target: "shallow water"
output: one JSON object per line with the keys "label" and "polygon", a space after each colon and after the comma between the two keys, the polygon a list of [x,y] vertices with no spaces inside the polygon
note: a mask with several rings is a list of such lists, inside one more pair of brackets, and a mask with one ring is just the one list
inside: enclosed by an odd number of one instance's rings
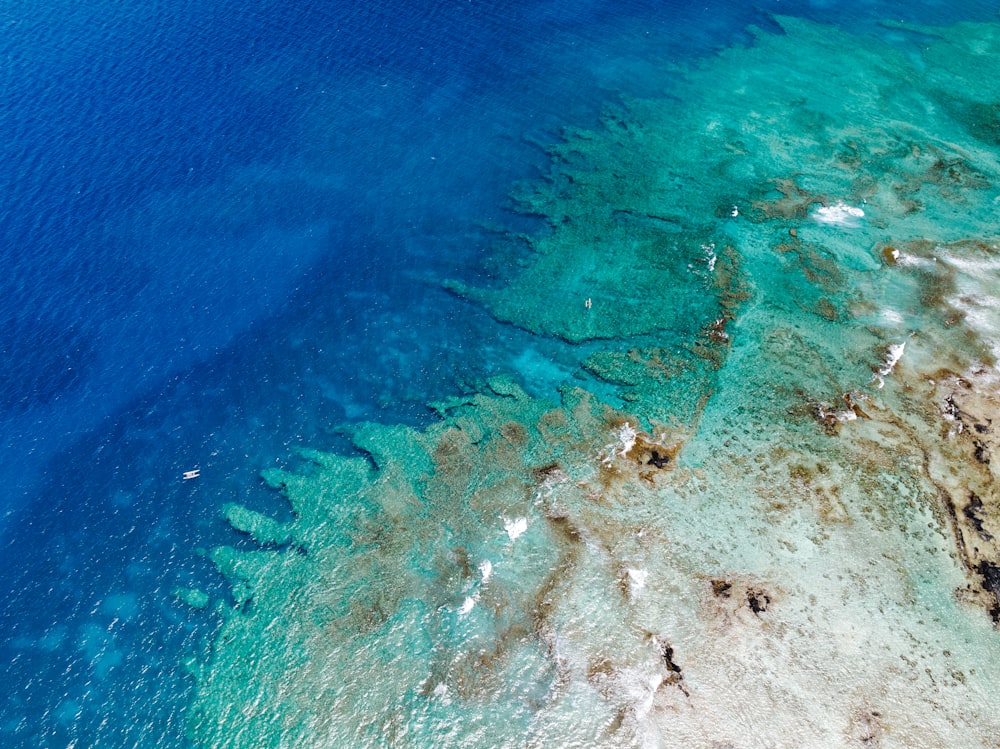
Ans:
{"label": "shallow water", "polygon": [[[6,496],[4,646],[10,684],[0,726],[7,746],[676,745],[986,745],[999,733],[989,684],[996,681],[995,488],[988,458],[995,401],[994,202],[998,174],[990,67],[995,27],[969,25],[944,32],[877,21],[937,24],[989,19],[989,7],[874,4],[850,18],[833,6],[687,8],[529,2],[499,11],[480,6],[240,8],[187,2],[127,15],[99,7],[8,11],[7,171],[3,423]],[[814,21],[773,18],[772,9]]]}

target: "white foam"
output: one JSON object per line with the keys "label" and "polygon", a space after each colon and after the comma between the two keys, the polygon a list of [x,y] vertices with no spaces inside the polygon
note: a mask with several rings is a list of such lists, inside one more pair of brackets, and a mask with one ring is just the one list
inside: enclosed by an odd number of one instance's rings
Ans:
{"label": "white foam", "polygon": [[884,322],[891,324],[901,324],[903,321],[903,317],[901,313],[891,309],[885,309],[880,311],[880,316]]}
{"label": "white foam", "polygon": [[634,427],[629,423],[625,422],[619,430],[619,435],[620,445],[619,456],[625,458],[635,445],[638,434]]}
{"label": "white foam", "polygon": [[884,378],[890,374],[903,355],[905,348],[905,341],[898,343],[889,345],[886,352],[883,365],[876,373],[872,380],[877,383],[877,388],[882,389],[884,385]]}
{"label": "white foam", "polygon": [[936,263],[936,259],[932,258],[924,258],[917,256],[900,253],[897,252],[895,256],[895,262],[897,266],[908,267],[928,267],[932,266]]}
{"label": "white foam", "polygon": [[[649,715],[658,692],[664,682],[663,675],[658,671],[650,672],[645,669],[635,667],[624,670],[621,675],[618,687],[619,692],[618,696],[630,705],[633,716],[642,721]],[[659,746],[658,741],[650,746]],[[643,742],[642,746],[647,746],[647,742]]]}
{"label": "white foam", "polygon": [[626,572],[629,586],[630,595],[634,597],[645,587],[648,576],[648,571],[643,569],[627,568]]}
{"label": "white foam", "polygon": [[485,583],[489,580],[492,575],[493,569],[492,563],[488,560],[483,560],[478,567],[482,578],[482,582]]}
{"label": "white foam", "polygon": [[475,605],[476,601],[475,598],[471,596],[467,596],[459,610],[459,615],[465,615],[469,613]]}
{"label": "white foam", "polygon": [[609,465],[616,454],[620,458],[628,457],[629,452],[635,445],[635,440],[639,435],[634,426],[626,422],[618,428],[618,442],[607,445],[605,449],[608,451],[608,455],[604,460],[604,465]]}
{"label": "white foam", "polygon": [[994,356],[1000,359],[1000,300],[994,297],[975,294],[958,297],[949,300],[950,304],[964,314],[964,322],[977,334],[982,338]]}
{"label": "white foam", "polygon": [[992,259],[978,259],[961,257],[948,253],[942,253],[941,259],[949,265],[965,273],[973,278],[983,278],[987,274],[991,276],[996,274],[1000,267],[1000,260]]}
{"label": "white foam", "polygon": [[511,541],[515,540],[527,530],[527,519],[524,517],[520,517],[512,520],[504,517],[504,527]]}
{"label": "white foam", "polygon": [[827,411],[823,406],[818,406],[817,411],[819,417],[821,421],[826,422],[831,418],[842,423],[853,421],[858,418],[857,414],[853,409],[849,409],[837,411]]}
{"label": "white foam", "polygon": [[433,690],[433,696],[440,700],[443,705],[450,705],[452,702],[449,692],[449,686],[445,683],[441,682],[436,685]]}
{"label": "white foam", "polygon": [[963,313],[965,323],[983,339],[995,356],[1000,355],[1000,299],[997,295],[996,280],[1000,272],[1000,261],[994,257],[962,257],[943,251],[940,256],[941,261],[961,273],[956,280],[958,294],[948,300],[950,305]]}
{"label": "white foam", "polygon": [[714,272],[717,260],[717,256],[715,250],[716,245],[713,243],[709,243],[701,246],[706,258],[709,272]]}
{"label": "white foam", "polygon": [[635,429],[630,423],[626,422],[620,426],[618,433],[618,442],[606,446],[607,455],[602,462],[608,466],[616,455],[625,459],[634,446],[639,433]]}
{"label": "white foam", "polygon": [[862,208],[847,205],[841,201],[835,204],[828,206],[822,206],[813,213],[813,218],[817,221],[824,224],[853,228],[860,226],[860,220],[865,214]]}
{"label": "white foam", "polygon": [[534,502],[538,503],[550,499],[556,488],[567,481],[568,477],[561,469],[556,469],[548,474],[536,491],[534,498]]}

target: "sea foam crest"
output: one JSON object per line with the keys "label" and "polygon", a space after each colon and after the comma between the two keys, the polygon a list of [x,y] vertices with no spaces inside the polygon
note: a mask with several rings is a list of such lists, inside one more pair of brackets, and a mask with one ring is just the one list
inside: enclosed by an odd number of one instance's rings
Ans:
{"label": "sea foam crest", "polygon": [[813,218],[817,221],[824,224],[853,228],[860,226],[860,219],[864,217],[865,213],[861,208],[848,205],[842,202],[837,202],[836,204],[828,206],[822,206],[813,213]]}
{"label": "sea foam crest", "polygon": [[630,597],[633,598],[637,597],[641,591],[645,588],[648,576],[648,571],[644,569],[626,568],[626,578]]}
{"label": "sea foam crest", "polygon": [[618,441],[605,447],[605,456],[602,462],[606,465],[610,465],[615,457],[626,458],[628,454],[633,448],[636,442],[638,436],[638,432],[632,424],[625,422],[618,428]]}
{"label": "sea foam crest", "polygon": [[830,410],[819,404],[816,409],[817,415],[821,422],[825,424],[831,425],[835,422],[844,423],[857,420],[857,413],[852,409],[834,410]]}
{"label": "sea foam crest", "polygon": [[524,517],[517,517],[519,518],[512,519],[504,518],[504,528],[510,540],[513,541],[523,534],[527,529],[527,519]]}
{"label": "sea foam crest", "polygon": [[873,382],[876,382],[879,389],[884,388],[884,378],[890,374],[903,355],[905,348],[905,341],[898,343],[889,345],[883,360],[883,364],[875,373],[873,377]]}
{"label": "sea foam crest", "polygon": [[702,250],[706,259],[707,265],[709,272],[714,272],[717,260],[717,256],[715,251],[716,247],[715,242],[701,245]]}
{"label": "sea foam crest", "polygon": [[[479,600],[480,596],[479,590],[476,590],[466,595],[458,610],[459,616],[464,616],[471,612]],[[493,566],[491,561],[487,559],[481,562],[478,567],[481,577],[481,581],[480,585],[485,585],[491,577],[493,573]]]}

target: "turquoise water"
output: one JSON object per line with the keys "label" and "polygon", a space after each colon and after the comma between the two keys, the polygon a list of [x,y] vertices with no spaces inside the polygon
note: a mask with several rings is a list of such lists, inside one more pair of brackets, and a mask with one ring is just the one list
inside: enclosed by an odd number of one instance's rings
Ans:
{"label": "turquoise water", "polygon": [[95,6],[6,10],[7,44],[3,380],[5,636],[8,690],[0,727],[9,746],[987,746],[996,740],[998,517],[991,420],[996,417],[995,188],[998,178],[993,8],[877,3],[848,13],[833,5],[684,8],[653,4],[381,5],[372,9],[272,3],[252,8],[193,2],[129,11]]}

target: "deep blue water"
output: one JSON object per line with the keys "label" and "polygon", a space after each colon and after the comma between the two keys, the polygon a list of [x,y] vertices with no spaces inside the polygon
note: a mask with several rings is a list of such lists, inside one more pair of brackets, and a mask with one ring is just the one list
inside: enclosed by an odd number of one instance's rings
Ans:
{"label": "deep blue water", "polygon": [[[222,584],[196,550],[231,539],[218,510],[232,499],[276,511],[278,503],[256,478],[260,468],[289,460],[291,445],[343,448],[335,426],[358,418],[426,423],[426,402],[467,387],[528,351],[571,372],[574,353],[502,326],[438,288],[441,278],[478,275],[497,225],[518,226],[504,199],[514,181],[535,175],[545,162],[544,148],[565,124],[591,125],[603,105],[621,94],[656,95],[666,63],[745,42],[747,24],[769,25],[772,11],[860,25],[882,17],[934,23],[993,15],[987,3],[869,3],[846,14],[835,4],[767,1],[756,4],[581,0],[342,3],[181,0],[134,4],[27,0],[0,6],[0,244],[0,446],[3,662],[7,687],[0,722],[3,746],[182,746],[187,680],[177,663],[204,650],[216,620],[175,603],[171,590],[192,584],[220,594]],[[181,473],[196,466],[202,478],[184,483]]]}

